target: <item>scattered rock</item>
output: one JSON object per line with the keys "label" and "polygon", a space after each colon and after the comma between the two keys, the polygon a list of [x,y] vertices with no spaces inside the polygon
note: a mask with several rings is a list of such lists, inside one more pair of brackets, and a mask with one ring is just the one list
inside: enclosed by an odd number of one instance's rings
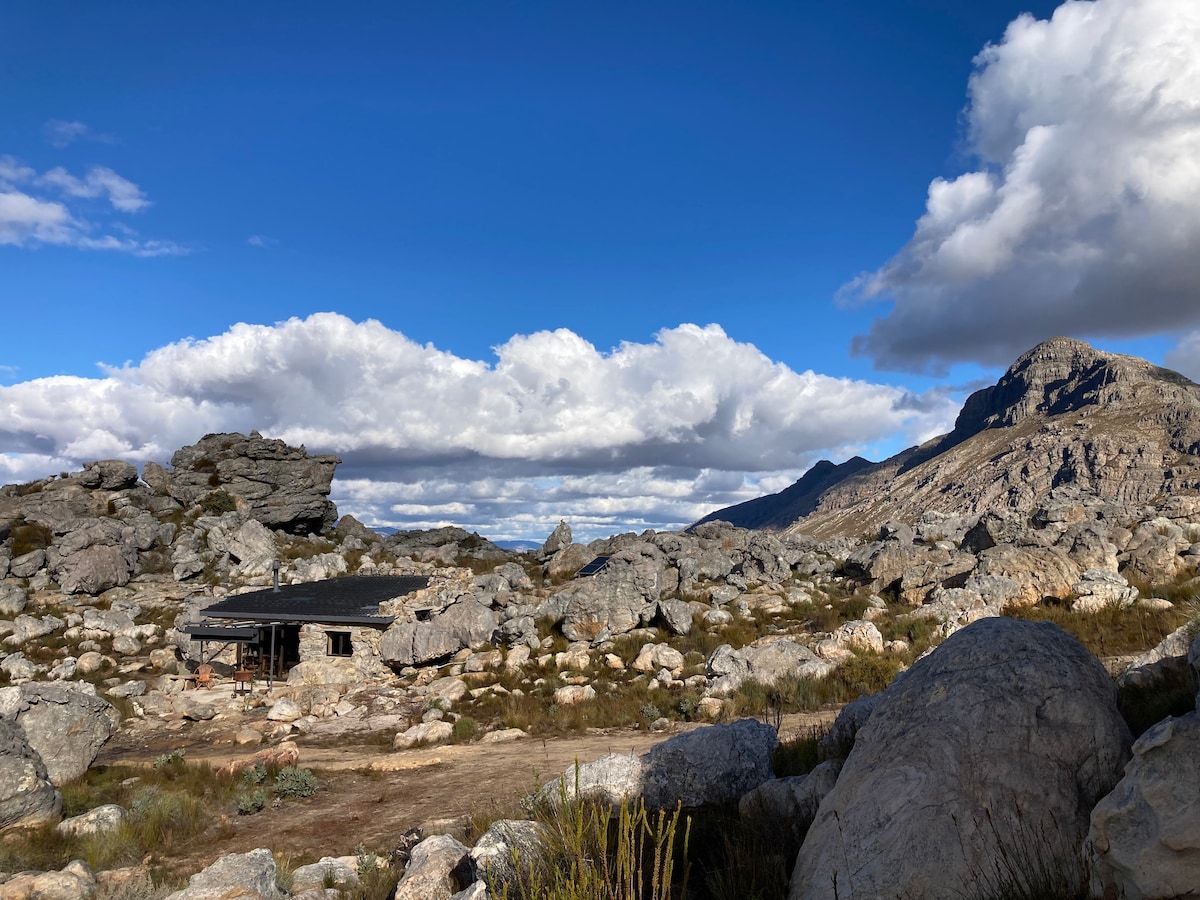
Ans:
{"label": "scattered rock", "polygon": [[291,892],[294,894],[306,891],[318,890],[331,887],[343,890],[350,890],[359,886],[359,877],[356,857],[324,857],[315,863],[299,867],[293,871]]}
{"label": "scattered rock", "polygon": [[61,834],[74,836],[94,834],[118,827],[128,819],[128,811],[116,804],[106,804],[94,808],[80,815],[65,819],[56,826],[56,830]]}
{"label": "scattered rock", "polygon": [[415,747],[443,743],[452,737],[455,727],[449,722],[435,720],[418,724],[396,735],[393,742],[393,750],[403,750]]}

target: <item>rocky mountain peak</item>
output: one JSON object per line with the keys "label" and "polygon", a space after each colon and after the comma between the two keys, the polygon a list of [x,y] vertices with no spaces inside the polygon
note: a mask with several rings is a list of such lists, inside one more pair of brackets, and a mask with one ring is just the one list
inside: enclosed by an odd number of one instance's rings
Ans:
{"label": "rocky mountain peak", "polygon": [[803,530],[817,536],[862,534],[889,520],[914,521],[926,513],[975,516],[990,510],[1031,510],[1054,488],[1069,486],[1124,503],[1149,504],[1164,496],[1200,493],[1200,387],[1178,373],[1131,356],[1109,353],[1064,336],[1043,342],[1018,358],[995,384],[969,396],[952,431],[876,464],[855,458],[839,466],[818,465],[785,491],[714,512],[700,521],[725,520],[742,527]]}
{"label": "rocky mountain peak", "polygon": [[952,437],[957,442],[985,429],[1014,426],[1033,417],[1050,417],[1100,407],[1116,412],[1133,399],[1144,400],[1148,392],[1164,402],[1177,402],[1185,393],[1200,399],[1200,387],[1179,374],[1135,357],[1101,351],[1082,341],[1060,336],[1048,339],[1019,357],[995,385],[976,392],[968,398],[957,420]]}

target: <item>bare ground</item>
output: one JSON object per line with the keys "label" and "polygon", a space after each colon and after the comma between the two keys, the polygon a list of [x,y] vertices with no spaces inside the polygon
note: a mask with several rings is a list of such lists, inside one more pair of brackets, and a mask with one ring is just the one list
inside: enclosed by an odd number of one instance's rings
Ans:
{"label": "bare ground", "polygon": [[[156,861],[179,874],[196,872],[222,855],[267,847],[298,865],[326,856],[352,854],[357,846],[377,851],[395,848],[406,831],[441,818],[521,816],[519,799],[579,762],[588,762],[608,753],[642,753],[675,733],[699,726],[690,723],[670,732],[654,733],[631,730],[525,739],[499,744],[474,743],[392,751],[376,737],[353,736],[333,746],[300,744],[299,766],[313,770],[319,780],[319,792],[311,798],[279,804],[247,817],[231,811],[207,831],[184,856]],[[188,761],[222,765],[250,754],[210,728],[188,733],[141,735],[122,731],[97,762],[106,765],[149,765],[158,754],[184,746]],[[780,730],[783,738],[832,721],[836,709],[785,717]]]}

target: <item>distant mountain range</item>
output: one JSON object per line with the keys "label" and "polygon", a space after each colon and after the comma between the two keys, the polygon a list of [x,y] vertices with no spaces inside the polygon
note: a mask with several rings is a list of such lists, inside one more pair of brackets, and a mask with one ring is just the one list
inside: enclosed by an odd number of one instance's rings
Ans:
{"label": "distant mountain range", "polygon": [[1173,494],[1194,494],[1200,491],[1200,387],[1180,374],[1135,357],[1102,352],[1081,341],[1056,336],[1018,358],[997,383],[968,397],[952,431],[876,464],[857,456],[839,465],[823,460],[812,467],[802,478],[784,491],[715,511],[699,521],[723,520],[747,528],[805,532],[819,537],[862,534],[889,520],[916,521],[927,511],[971,515],[990,510],[1030,510],[1053,488],[1070,483],[1103,498],[1134,505],[1149,503]]}

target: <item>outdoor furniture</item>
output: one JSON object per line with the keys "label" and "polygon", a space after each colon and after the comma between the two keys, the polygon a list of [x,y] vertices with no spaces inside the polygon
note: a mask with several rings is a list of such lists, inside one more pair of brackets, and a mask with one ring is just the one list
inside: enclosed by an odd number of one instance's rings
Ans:
{"label": "outdoor furniture", "polygon": [[250,670],[238,670],[233,673],[235,694],[249,694],[253,688],[254,672]]}
{"label": "outdoor furniture", "polygon": [[205,663],[197,667],[195,674],[195,681],[197,689],[202,688],[211,690],[213,682],[216,678],[214,667],[209,664]]}

